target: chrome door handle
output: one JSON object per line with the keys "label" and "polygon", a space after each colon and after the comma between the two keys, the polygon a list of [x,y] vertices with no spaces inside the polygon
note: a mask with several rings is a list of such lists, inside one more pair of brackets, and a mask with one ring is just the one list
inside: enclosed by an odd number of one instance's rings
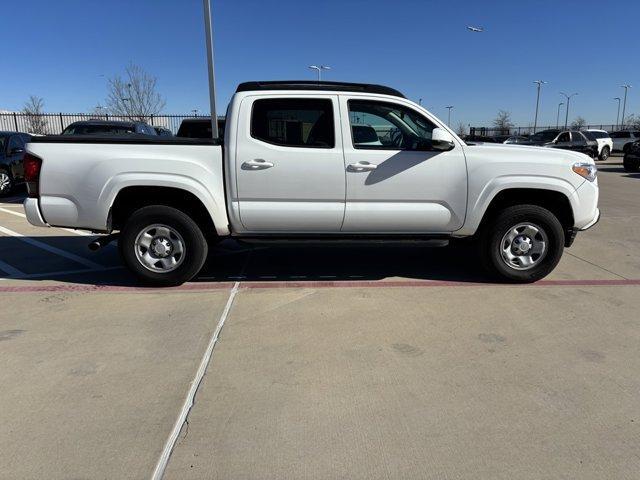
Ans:
{"label": "chrome door handle", "polygon": [[270,168],[274,166],[274,163],[268,162],[263,159],[255,159],[244,162],[241,166],[243,170],[260,170]]}
{"label": "chrome door handle", "polygon": [[361,161],[354,164],[352,164],[348,165],[347,170],[351,172],[361,172],[372,171],[376,169],[377,165],[365,161]]}

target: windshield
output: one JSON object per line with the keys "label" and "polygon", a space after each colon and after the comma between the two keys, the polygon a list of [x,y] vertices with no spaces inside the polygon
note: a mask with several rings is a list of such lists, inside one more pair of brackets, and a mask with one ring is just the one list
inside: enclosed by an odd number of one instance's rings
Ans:
{"label": "windshield", "polygon": [[133,125],[70,125],[63,131],[62,135],[94,135],[99,134],[118,135],[135,133],[135,129]]}
{"label": "windshield", "polygon": [[559,132],[557,131],[546,131],[544,132],[539,132],[531,136],[531,140],[534,141],[543,141],[547,142],[551,141],[557,136]]}

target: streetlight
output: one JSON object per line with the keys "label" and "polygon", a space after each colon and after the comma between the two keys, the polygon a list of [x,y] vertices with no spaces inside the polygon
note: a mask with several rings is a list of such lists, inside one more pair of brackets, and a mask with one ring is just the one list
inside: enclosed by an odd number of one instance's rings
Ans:
{"label": "streetlight", "polygon": [[625,84],[620,87],[625,89],[623,105],[622,122],[622,129],[624,129],[625,123],[625,116],[626,106],[627,92],[630,87],[631,89],[631,85]]}
{"label": "streetlight", "polygon": [[565,126],[564,125],[565,130],[567,128],[568,120],[568,114],[570,105],[570,101],[571,97],[572,97],[578,94],[579,93],[573,93],[570,95],[565,94],[567,93],[561,92],[559,93],[564,96],[565,96],[567,100],[566,107]]}
{"label": "streetlight", "polygon": [[563,104],[564,106],[564,102],[560,102],[558,105],[557,115],[556,128],[560,127],[559,126],[559,120],[560,108]]}
{"label": "streetlight", "polygon": [[321,80],[321,71],[324,70],[330,70],[331,68],[330,66],[320,65],[311,65],[307,68],[318,71],[317,72],[317,79],[319,83]]}
{"label": "streetlight", "polygon": [[536,132],[537,122],[539,103],[541,85],[544,84],[548,83],[548,82],[541,80],[537,80],[532,83],[537,84],[537,95],[536,106],[534,124],[533,131],[534,135]]}
{"label": "streetlight", "polygon": [[620,110],[621,98],[619,97],[614,97],[614,100],[617,100],[618,104],[617,109],[617,113],[616,124],[615,128],[618,129],[619,121]]}
{"label": "streetlight", "polygon": [[211,7],[210,0],[203,0],[203,12],[205,28],[205,38],[207,58],[208,75],[209,85],[209,94],[212,134],[212,138],[218,138],[219,136],[216,108],[215,83],[214,60],[213,36],[211,14]]}
{"label": "streetlight", "polygon": [[444,107],[448,109],[448,120],[447,125],[450,126],[451,109],[454,107],[452,105]]}

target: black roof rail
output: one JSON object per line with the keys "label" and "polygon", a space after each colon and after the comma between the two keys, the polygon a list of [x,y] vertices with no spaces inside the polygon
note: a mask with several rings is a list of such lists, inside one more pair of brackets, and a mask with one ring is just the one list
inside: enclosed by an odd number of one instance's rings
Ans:
{"label": "black roof rail", "polygon": [[264,90],[321,90],[342,91],[372,93],[389,95],[403,98],[407,98],[400,92],[392,88],[385,86],[373,84],[353,83],[344,82],[322,81],[296,80],[289,80],[285,81],[257,81],[245,82],[238,85],[236,92]]}

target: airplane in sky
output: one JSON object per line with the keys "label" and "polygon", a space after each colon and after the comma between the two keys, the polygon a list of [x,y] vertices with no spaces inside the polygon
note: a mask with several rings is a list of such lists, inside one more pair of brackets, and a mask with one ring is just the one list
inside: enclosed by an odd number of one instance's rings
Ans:
{"label": "airplane in sky", "polygon": [[473,32],[484,32],[484,28],[482,27],[470,26],[465,27],[470,31]]}

